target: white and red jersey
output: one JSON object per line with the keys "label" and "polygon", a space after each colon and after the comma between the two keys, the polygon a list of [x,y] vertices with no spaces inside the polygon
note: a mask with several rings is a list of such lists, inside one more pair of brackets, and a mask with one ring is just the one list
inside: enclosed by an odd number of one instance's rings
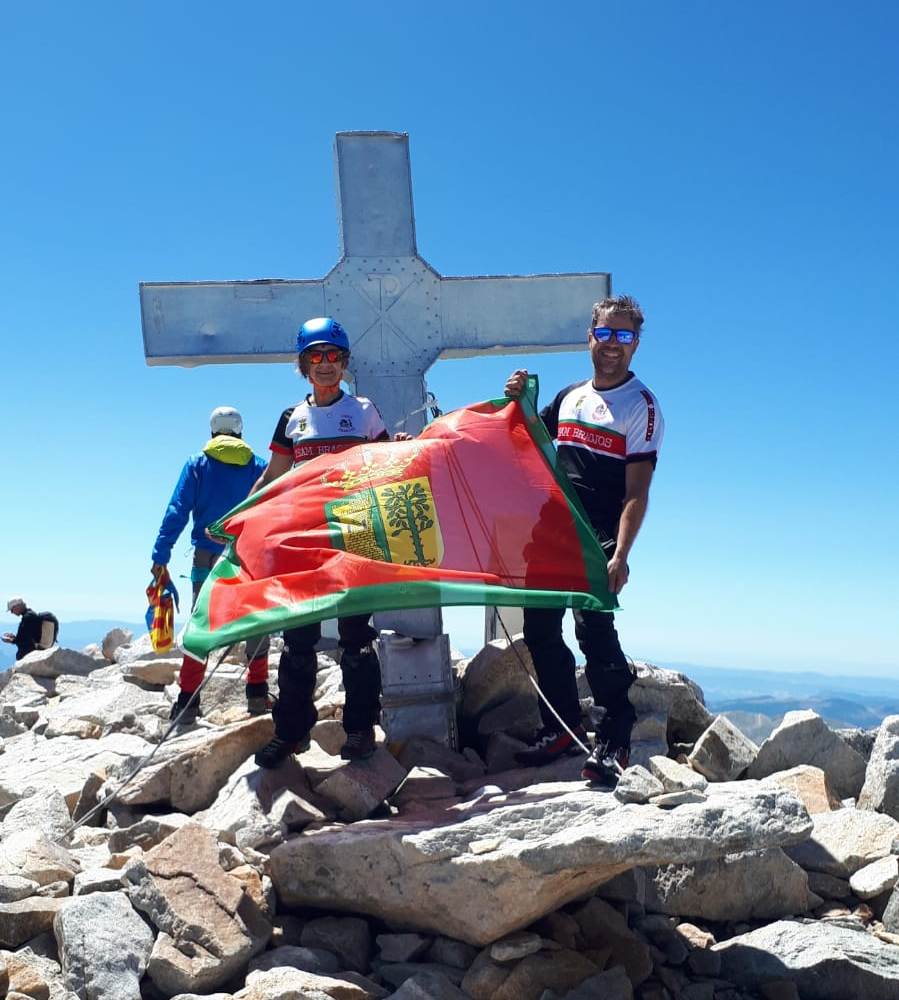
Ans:
{"label": "white and red jersey", "polygon": [[389,436],[380,414],[374,404],[368,398],[344,394],[328,406],[311,406],[308,398],[282,412],[269,447],[272,452],[292,457],[294,467],[322,454],[337,453],[365,441],[387,440]]}
{"label": "white and red jersey", "polygon": [[611,537],[615,537],[625,491],[625,465],[630,462],[651,461],[655,467],[664,432],[664,421],[656,396],[637,378],[631,373],[623,383],[611,389],[595,389],[590,379],[564,388],[540,414],[550,433],[556,441],[560,462],[576,490],[593,525]]}

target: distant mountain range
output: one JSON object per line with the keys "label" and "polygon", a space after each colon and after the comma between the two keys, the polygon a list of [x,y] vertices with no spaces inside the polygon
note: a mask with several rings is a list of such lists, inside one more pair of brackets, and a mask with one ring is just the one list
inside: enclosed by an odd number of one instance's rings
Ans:
{"label": "distant mountain range", "polygon": [[812,709],[834,728],[872,728],[878,726],[886,716],[899,713],[899,686],[888,678],[859,676],[850,673],[839,675],[806,672],[764,671],[712,667],[682,663],[663,664],[685,673],[703,689],[707,706],[711,712],[726,714],[744,733],[757,742],[767,737],[789,711]]}
{"label": "distant mountain range", "polygon": [[[757,742],[763,740],[790,710],[813,709],[833,727],[877,727],[886,716],[899,713],[899,685],[889,678],[858,676],[849,672],[839,675],[803,672],[751,670],[672,662],[657,664],[684,673],[702,688],[710,712],[726,714],[744,733]],[[96,619],[61,623],[59,639],[64,646],[75,649],[97,642],[113,627],[129,628],[136,636],[147,631],[144,622],[122,622],[118,620]],[[0,672],[14,663],[15,647],[0,643]]]}

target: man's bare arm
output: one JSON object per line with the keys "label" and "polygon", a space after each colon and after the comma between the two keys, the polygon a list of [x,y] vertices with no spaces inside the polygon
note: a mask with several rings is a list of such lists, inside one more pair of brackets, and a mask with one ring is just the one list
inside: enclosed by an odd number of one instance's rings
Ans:
{"label": "man's bare arm", "polygon": [[291,456],[273,452],[266,468],[258,479],[251,488],[249,495],[254,494],[286,472],[289,471],[293,463]]}
{"label": "man's bare arm", "polygon": [[628,580],[629,574],[627,559],[644,519],[648,504],[649,490],[654,470],[651,460],[627,463],[625,470],[625,493],[616,542],[616,550],[608,565],[609,589],[611,593],[619,593]]}

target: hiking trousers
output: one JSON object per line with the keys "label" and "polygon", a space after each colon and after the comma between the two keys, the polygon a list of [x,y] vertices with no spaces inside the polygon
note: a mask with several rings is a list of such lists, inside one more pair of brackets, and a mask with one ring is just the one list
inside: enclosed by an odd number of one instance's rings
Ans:
{"label": "hiking trousers", "polygon": [[[305,739],[317,720],[317,710],[314,703],[317,669],[315,646],[321,636],[320,622],[284,632],[284,649],[280,658],[278,672],[279,689],[278,700],[273,712],[276,736],[294,743]],[[378,635],[369,623],[371,616],[361,615],[338,618],[340,661],[345,697],[343,724],[346,733],[370,729],[379,719],[381,682],[379,663],[371,643]]]}
{"label": "hiking trousers", "polygon": [[[636,714],[628,698],[628,690],[635,679],[631,668],[621,648],[612,613],[574,610],[576,640],[586,660],[586,677],[596,705],[602,706],[607,710],[600,738],[613,740],[617,745],[627,746]],[[524,639],[532,658],[539,686],[567,726],[573,728],[581,724],[581,710],[578,696],[574,656],[562,637],[562,625],[566,608],[524,608]],[[544,726],[558,730],[558,722],[542,700],[539,705]]]}

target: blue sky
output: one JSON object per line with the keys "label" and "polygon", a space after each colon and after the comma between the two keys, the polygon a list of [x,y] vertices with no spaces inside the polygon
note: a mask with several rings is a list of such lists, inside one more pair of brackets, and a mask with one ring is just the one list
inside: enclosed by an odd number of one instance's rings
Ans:
{"label": "blue sky", "polygon": [[[242,408],[249,443],[264,452],[279,412],[303,392],[289,365],[149,369],[142,359],[138,281],[322,276],[337,259],[332,143],[341,128],[409,131],[419,250],[443,274],[610,270],[614,288],[638,296],[648,319],[634,368],[660,397],[668,428],[646,524],[636,547],[619,623],[626,650],[636,657],[793,670],[890,673],[899,663],[896,412],[899,125],[897,120],[899,9],[895,5],[654,3],[478,4],[305,5],[157,4],[21,5],[6,10],[0,48],[3,225],[0,229],[0,404],[6,428],[0,510],[4,525],[0,588],[67,618],[141,618],[152,541],[184,458],[204,443],[208,411],[221,402]],[[524,361],[538,371],[546,394],[589,372],[587,355],[439,361],[428,380],[445,409],[497,394],[508,371]],[[476,645],[481,614],[454,611],[448,618],[455,645]],[[186,572],[191,557],[185,533],[172,569]]]}

